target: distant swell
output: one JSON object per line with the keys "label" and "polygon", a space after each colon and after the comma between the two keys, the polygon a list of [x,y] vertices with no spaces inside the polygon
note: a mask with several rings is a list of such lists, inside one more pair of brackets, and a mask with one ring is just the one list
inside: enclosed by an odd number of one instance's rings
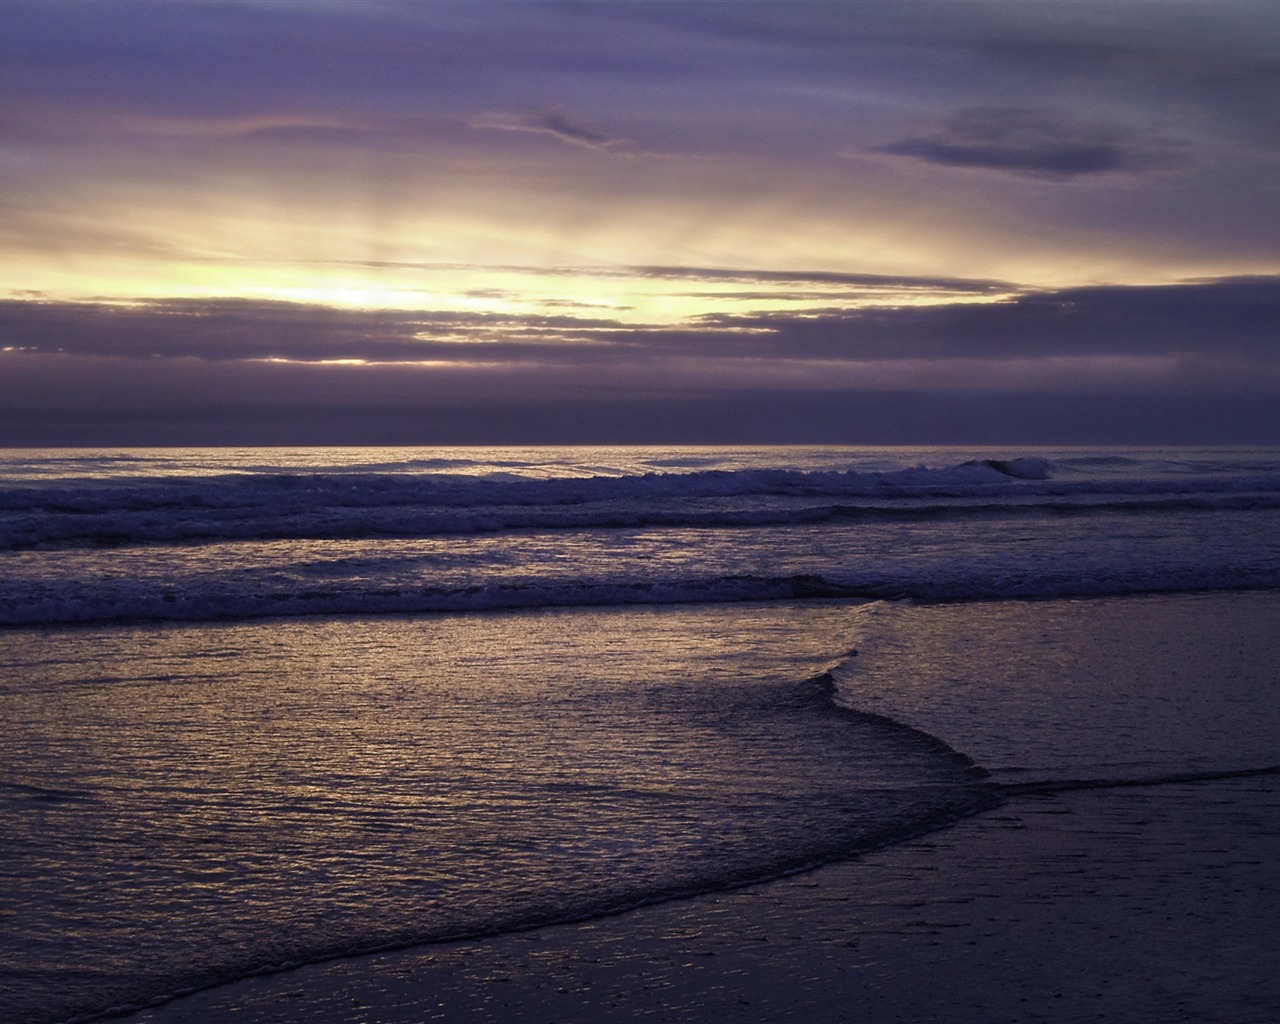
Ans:
{"label": "distant swell", "polygon": [[1220,574],[1191,573],[1181,577],[1139,578],[1082,578],[1065,571],[1057,577],[1014,580],[970,578],[939,581],[906,577],[845,582],[808,574],[780,577],[741,576],[647,581],[584,581],[544,584],[494,584],[460,588],[380,589],[360,590],[349,586],[266,593],[233,590],[184,592],[176,585],[153,589],[130,583],[105,583],[96,592],[91,582],[52,598],[34,594],[0,598],[0,627],[102,624],[122,622],[208,622],[286,617],[450,613],[581,607],[661,606],[684,604],[725,604],[790,600],[915,600],[942,602],[1014,599],[1027,600],[1263,589],[1278,585],[1271,572],[1232,571]]}
{"label": "distant swell", "polygon": [[237,474],[208,478],[172,478],[0,489],[0,551],[218,542],[230,540],[408,538],[545,530],[763,527],[863,521],[869,522],[1280,508],[1280,476],[1265,474],[1197,478],[1057,480],[1043,460],[976,461],[944,469],[916,469],[887,472],[811,472],[763,469],[540,480],[392,474]]}
{"label": "distant swell", "polygon": [[44,550],[58,548],[107,548],[156,544],[195,544],[226,541],[404,539],[491,534],[521,531],[576,531],[596,529],[723,529],[851,523],[899,523],[1010,518],[1043,518],[1266,509],[1280,509],[1280,492],[1262,492],[1131,497],[1077,495],[1069,499],[1028,502],[1025,495],[1003,500],[969,498],[964,504],[854,505],[844,503],[780,508],[663,509],[586,506],[456,509],[387,507],[358,509],[317,506],[294,510],[255,507],[215,510],[197,507],[194,514],[179,507],[71,512],[64,506],[44,509],[0,524],[0,551]]}
{"label": "distant swell", "polygon": [[1280,519],[1280,464],[1271,458],[1165,452],[1141,461],[1118,456],[978,459],[938,468],[843,470],[768,467],[642,472],[595,466],[576,476],[540,477],[509,463],[473,463],[484,471],[470,476],[451,460],[311,470],[260,465],[209,475],[106,475],[31,479],[0,487],[0,627],[131,621],[208,621],[291,616],[407,614],[585,606],[656,605],[834,598],[909,598],[930,602],[1099,596],[1280,587],[1280,549],[1270,542]]}

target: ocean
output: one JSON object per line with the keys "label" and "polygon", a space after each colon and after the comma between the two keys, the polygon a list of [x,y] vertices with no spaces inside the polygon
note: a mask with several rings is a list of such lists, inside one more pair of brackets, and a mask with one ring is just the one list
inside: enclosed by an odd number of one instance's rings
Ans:
{"label": "ocean", "polygon": [[7,450],[0,460],[0,1020],[82,1021],[253,974],[362,952],[533,928],[781,876],[920,836],[1024,794],[1276,772],[1280,738],[1280,450],[1264,449],[675,448]]}

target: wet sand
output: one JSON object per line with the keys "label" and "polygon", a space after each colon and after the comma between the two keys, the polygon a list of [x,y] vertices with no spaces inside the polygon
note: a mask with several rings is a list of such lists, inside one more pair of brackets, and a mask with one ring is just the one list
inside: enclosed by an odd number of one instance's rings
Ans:
{"label": "wet sand", "polygon": [[323,1024],[404,1024],[408,1022],[771,1021],[838,1022],[945,1021],[955,1024],[1027,1021],[1272,1022],[1280,1018],[1280,972],[1275,971],[1274,928],[1280,917],[1280,776],[1015,796],[1002,807],[916,841],[776,882],[642,909],[614,917],[518,934],[338,961],[229,985],[127,1017],[132,1024],[256,1024],[301,1021]]}

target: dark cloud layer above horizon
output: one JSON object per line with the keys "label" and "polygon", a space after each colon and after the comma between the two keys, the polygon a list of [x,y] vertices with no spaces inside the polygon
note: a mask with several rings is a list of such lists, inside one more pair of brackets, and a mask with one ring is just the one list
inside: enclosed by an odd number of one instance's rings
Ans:
{"label": "dark cloud layer above horizon", "polygon": [[[166,300],[127,306],[29,300],[0,302],[0,406],[0,444],[55,442],[91,421],[107,436],[131,437],[147,423],[165,437],[235,438],[256,423],[264,439],[289,440],[305,422],[317,439],[346,431],[352,439],[376,435],[380,443],[655,440],[883,440],[939,439],[940,424],[951,424],[957,440],[982,440],[1018,423],[1043,440],[1098,439],[1105,423],[1116,440],[1156,440],[1156,426],[1188,440],[1280,442],[1280,279],[1271,276],[1158,287],[1093,287],[1027,294],[1007,301],[728,317],[686,326],[639,326],[577,317],[513,318],[427,311],[337,310],[323,306],[244,300]],[[235,417],[235,427],[196,426],[219,409]],[[981,422],[965,423],[961,411],[981,411]],[[322,425],[327,405],[333,405],[334,428]]]}
{"label": "dark cloud layer above horizon", "polygon": [[389,446],[615,444],[785,444],[984,445],[1012,454],[1032,445],[1280,445],[1280,410],[1274,394],[1114,395],[904,392],[809,392],[774,388],[752,391],[693,393],[668,388],[657,394],[577,395],[548,399],[526,398],[515,381],[504,393],[487,395],[482,413],[469,393],[428,392],[411,399],[364,401],[313,381],[311,398],[294,378],[290,395],[275,401],[244,401],[235,389],[162,406],[77,404],[65,406],[0,406],[0,443],[11,447],[298,446],[385,445]]}
{"label": "dark cloud layer above horizon", "polygon": [[1175,356],[1280,358],[1280,277],[1251,277],[1163,286],[1095,286],[1025,294],[1003,302],[958,302],[857,309],[822,309],[704,317],[684,326],[639,326],[604,317],[512,315],[448,311],[339,309],[322,305],[243,299],[165,299],[128,303],[0,300],[0,347],[19,352],[159,359],[398,362],[501,362],[522,358],[590,366],[605,353],[630,361],[671,354],[709,358],[744,356],[823,360],[945,360],[1002,357],[1029,359],[1076,356]]}

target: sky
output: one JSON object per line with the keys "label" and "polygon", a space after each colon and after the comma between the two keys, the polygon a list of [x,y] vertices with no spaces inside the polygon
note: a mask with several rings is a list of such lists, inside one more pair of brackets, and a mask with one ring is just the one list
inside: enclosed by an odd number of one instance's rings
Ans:
{"label": "sky", "polygon": [[735,2],[18,2],[0,3],[0,445],[620,443],[1280,443],[1280,5],[1263,0],[756,3]]}

